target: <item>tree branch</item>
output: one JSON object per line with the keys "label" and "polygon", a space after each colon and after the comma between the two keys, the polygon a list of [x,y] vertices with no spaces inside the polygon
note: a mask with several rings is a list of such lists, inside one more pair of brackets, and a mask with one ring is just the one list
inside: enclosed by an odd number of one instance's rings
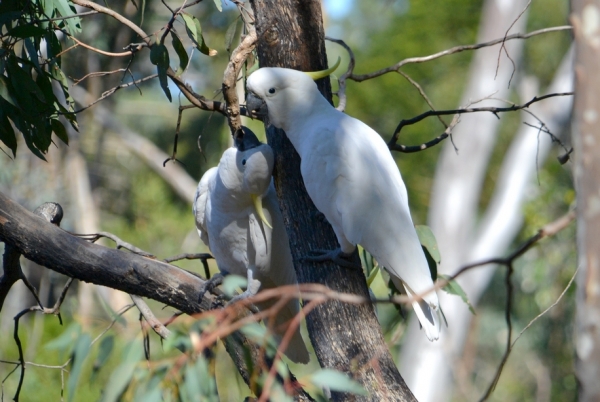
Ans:
{"label": "tree branch", "polygon": [[423,120],[428,117],[435,116],[449,115],[485,112],[489,112],[497,116],[498,113],[503,113],[516,111],[525,109],[535,103],[549,98],[565,96],[572,96],[574,92],[565,92],[561,93],[553,93],[535,97],[523,104],[519,105],[514,104],[508,107],[492,107],[466,108],[450,110],[430,110],[412,118],[402,120],[398,125],[388,143],[388,147],[392,150],[407,153],[420,151],[428,148],[440,142],[450,135],[446,133],[427,143],[415,146],[408,146],[397,144],[400,132],[405,126],[415,124]]}
{"label": "tree branch", "polygon": [[[157,300],[190,315],[210,310],[216,298],[207,293],[199,304],[199,291],[205,282],[200,278],[179,268],[157,260],[146,258],[136,254],[108,248],[85,241],[53,225],[48,224],[8,198],[0,192],[0,240],[15,248],[27,258],[50,269],[76,279],[121,290],[128,293]],[[253,376],[252,369],[261,367],[259,363],[264,360],[263,351],[237,331],[223,339],[227,350],[245,381],[249,384]],[[300,390],[297,399],[302,400],[311,400],[304,390]],[[249,350],[252,363],[249,367],[247,360]],[[250,315],[245,309],[242,314]]]}

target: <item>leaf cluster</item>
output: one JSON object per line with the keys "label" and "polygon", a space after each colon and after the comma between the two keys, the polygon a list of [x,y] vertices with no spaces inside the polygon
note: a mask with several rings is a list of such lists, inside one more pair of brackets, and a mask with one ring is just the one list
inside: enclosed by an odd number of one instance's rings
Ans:
{"label": "leaf cluster", "polygon": [[22,133],[26,144],[33,154],[43,159],[52,141],[52,133],[65,143],[68,143],[68,136],[60,116],[64,116],[74,129],[78,129],[74,108],[74,102],[70,95],[66,77],[62,70],[61,59],[62,45],[57,37],[81,32],[80,20],[76,15],[75,9],[65,0],[51,0],[36,2],[21,0],[5,0],[0,5],[0,141],[16,155],[17,143],[16,133],[13,126]]}

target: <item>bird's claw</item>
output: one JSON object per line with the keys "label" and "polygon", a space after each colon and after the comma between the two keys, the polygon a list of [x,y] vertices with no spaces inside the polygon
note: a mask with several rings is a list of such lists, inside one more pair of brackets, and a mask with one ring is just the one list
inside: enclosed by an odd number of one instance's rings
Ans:
{"label": "bird's claw", "polygon": [[307,255],[301,258],[301,261],[318,262],[323,262],[330,261],[336,264],[341,267],[349,269],[358,270],[362,270],[362,266],[351,261],[350,262],[351,254],[344,253],[341,249],[329,250],[315,249],[317,250],[310,250]]}
{"label": "bird's claw", "polygon": [[203,299],[206,292],[211,292],[213,291],[215,287],[219,286],[223,281],[223,275],[219,273],[218,273],[213,276],[213,277],[206,281],[204,285],[201,288],[199,292],[198,303],[201,303]]}

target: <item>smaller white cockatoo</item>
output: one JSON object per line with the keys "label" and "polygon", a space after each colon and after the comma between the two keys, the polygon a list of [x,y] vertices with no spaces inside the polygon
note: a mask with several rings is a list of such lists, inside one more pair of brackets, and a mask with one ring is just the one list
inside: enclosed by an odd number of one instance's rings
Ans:
{"label": "smaller white cockatoo", "polygon": [[331,73],[332,69],[321,72],[306,73],[284,68],[260,68],[247,79],[247,109],[256,115],[266,115],[270,124],[284,130],[301,158],[301,173],[308,193],[317,208],[332,225],[340,245],[338,250],[322,251],[319,257],[306,258],[318,261],[331,260],[343,266],[352,265],[347,259],[359,243],[390,273],[391,280],[398,289],[404,289],[409,296],[422,295],[422,299],[411,303],[429,341],[438,340],[440,331],[439,302],[435,291],[427,262],[410,215],[407,192],[397,166],[382,138],[366,124],[335,109],[320,93],[314,81]]}
{"label": "smaller white cockatoo", "polygon": [[[232,274],[248,277],[248,289],[236,299],[255,295],[260,287],[266,289],[295,284],[297,280],[289,247],[288,239],[271,176],[274,162],[272,149],[258,140],[252,131],[245,127],[243,140],[236,140],[235,146],[225,151],[218,166],[207,171],[200,180],[194,199],[193,210],[199,235],[204,243],[209,247],[223,275]],[[299,311],[299,301],[293,298],[277,314],[272,324],[277,338],[281,339],[290,321]],[[294,362],[306,364],[309,360],[309,355],[299,330],[296,330],[285,353]],[[255,304],[262,310],[273,306],[278,300],[273,299]]]}

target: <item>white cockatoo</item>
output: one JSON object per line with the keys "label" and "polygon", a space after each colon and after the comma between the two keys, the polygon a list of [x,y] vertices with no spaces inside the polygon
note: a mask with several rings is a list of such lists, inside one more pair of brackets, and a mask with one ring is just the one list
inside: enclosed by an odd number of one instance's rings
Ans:
{"label": "white cockatoo", "polygon": [[[248,277],[248,286],[242,297],[254,296],[260,287],[268,289],[280,286],[296,284],[297,280],[290,251],[288,239],[271,176],[274,162],[273,150],[266,144],[261,143],[250,130],[244,127],[243,140],[236,140],[235,146],[225,151],[217,167],[213,167],[204,174],[199,183],[195,196],[193,208],[197,229],[202,240],[210,249],[222,274],[234,274]],[[286,330],[290,320],[294,318],[299,311],[299,303],[297,299],[292,299],[279,311],[273,323],[273,327],[279,340]],[[309,355],[299,330],[296,330],[285,353],[294,362],[306,364],[309,360]],[[271,300],[255,304],[259,309],[264,310],[274,305],[278,300]]]}
{"label": "white cockatoo", "polygon": [[266,116],[270,124],[284,130],[301,158],[301,173],[308,193],[317,208],[332,225],[340,245],[339,250],[319,251],[321,256],[309,259],[320,261],[331,260],[341,265],[351,265],[347,258],[359,243],[374,256],[379,263],[387,269],[394,284],[399,290],[404,289],[409,296],[422,295],[422,300],[411,303],[429,341],[438,340],[440,330],[440,313],[438,297],[433,288],[429,267],[410,215],[407,192],[396,163],[382,138],[366,124],[337,110],[321,95],[314,80],[328,75],[331,71],[307,73],[283,68],[260,68],[247,79],[247,109],[256,115]]}

